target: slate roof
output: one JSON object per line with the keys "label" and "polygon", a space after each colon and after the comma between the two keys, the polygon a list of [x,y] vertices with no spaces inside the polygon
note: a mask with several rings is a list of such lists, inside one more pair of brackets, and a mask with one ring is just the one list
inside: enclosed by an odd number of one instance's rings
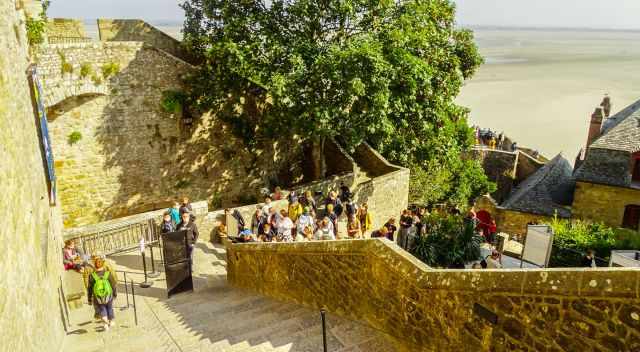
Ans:
{"label": "slate roof", "polygon": [[569,206],[573,200],[573,193],[575,185],[575,181],[572,176],[572,168],[569,162],[560,154],[559,154],[527,179],[516,188],[501,206],[507,209],[530,213],[552,216],[557,212],[559,217],[570,217],[571,211],[563,206]]}
{"label": "slate roof", "polygon": [[600,136],[588,147],[585,160],[577,165],[575,176],[576,180],[624,187],[629,187],[631,183],[630,164],[630,154],[640,151],[640,99],[621,111],[607,119],[603,123]]}
{"label": "slate roof", "polygon": [[607,119],[603,123],[600,136],[592,143],[590,147],[595,148],[607,149],[625,151],[631,153],[640,151],[640,99],[623,110]]}
{"label": "slate roof", "polygon": [[575,180],[608,185],[626,187],[630,186],[631,182],[631,174],[629,168],[629,164],[630,156],[628,151],[598,148],[592,147],[588,151],[586,158],[579,166],[575,173]]}

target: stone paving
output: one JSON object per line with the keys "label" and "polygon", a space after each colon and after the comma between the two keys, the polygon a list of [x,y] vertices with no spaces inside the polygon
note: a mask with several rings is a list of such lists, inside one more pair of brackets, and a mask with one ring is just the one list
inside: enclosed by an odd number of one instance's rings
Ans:
{"label": "stone paving", "polygon": [[[322,351],[321,322],[319,313],[295,304],[281,302],[228,286],[226,280],[225,253],[223,248],[206,242],[199,242],[194,253],[194,282],[195,292],[176,295],[170,299],[166,299],[164,274],[153,280],[153,287],[144,289],[135,286],[138,317],[138,323],[136,327],[132,308],[126,309],[126,297],[123,286],[119,287],[119,294],[116,304],[116,326],[104,332],[100,324],[92,319],[93,309],[87,305],[71,312],[72,332],[65,338],[64,352],[125,351],[254,351],[258,352],[277,351]],[[395,350],[389,337],[360,323],[348,321],[333,315],[327,315],[327,332],[328,350],[341,352],[388,351]],[[140,256],[135,252],[114,256],[118,270],[127,271],[127,279],[142,282]]]}

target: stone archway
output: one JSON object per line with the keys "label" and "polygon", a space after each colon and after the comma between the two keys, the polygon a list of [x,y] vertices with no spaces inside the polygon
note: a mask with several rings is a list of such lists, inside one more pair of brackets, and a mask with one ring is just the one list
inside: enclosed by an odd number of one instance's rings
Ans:
{"label": "stone archway", "polygon": [[108,91],[106,85],[96,85],[91,82],[86,82],[88,83],[65,86],[67,85],[60,85],[52,87],[46,87],[44,99],[44,105],[48,108],[59,104],[69,98],[91,95],[107,95]]}

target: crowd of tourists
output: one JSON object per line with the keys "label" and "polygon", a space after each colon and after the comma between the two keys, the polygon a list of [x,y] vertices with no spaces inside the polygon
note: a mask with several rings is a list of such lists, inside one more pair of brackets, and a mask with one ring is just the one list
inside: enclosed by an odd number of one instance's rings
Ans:
{"label": "crowd of tourists", "polygon": [[491,149],[495,149],[508,151],[515,152],[518,148],[516,141],[509,141],[506,137],[503,132],[498,134],[490,129],[483,129],[478,126],[474,126],[476,145],[486,146]]}

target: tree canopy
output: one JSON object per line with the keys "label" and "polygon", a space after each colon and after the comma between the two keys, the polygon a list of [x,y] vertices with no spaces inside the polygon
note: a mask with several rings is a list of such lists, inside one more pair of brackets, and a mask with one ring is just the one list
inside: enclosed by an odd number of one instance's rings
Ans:
{"label": "tree canopy", "polygon": [[[307,140],[336,137],[349,149],[366,140],[390,161],[415,170],[412,186],[413,201],[434,202],[450,199],[462,202],[491,188],[478,164],[461,157],[473,144],[473,134],[467,123],[468,110],[453,103],[464,81],[471,77],[482,61],[470,31],[455,27],[455,6],[448,0],[384,0],[376,1],[354,0],[186,0],[183,5],[186,15],[183,40],[202,63],[198,72],[189,79],[191,103],[203,108],[216,110],[219,116],[236,127],[249,143],[260,138],[295,134]],[[437,193],[424,191],[433,188]]]}

